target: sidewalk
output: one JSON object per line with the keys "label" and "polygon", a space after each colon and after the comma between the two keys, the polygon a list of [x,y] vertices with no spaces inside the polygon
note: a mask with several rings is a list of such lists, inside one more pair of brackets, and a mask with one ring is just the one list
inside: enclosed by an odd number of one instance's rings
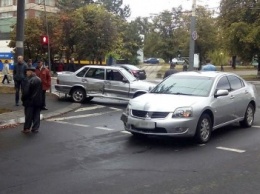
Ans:
{"label": "sidewalk", "polygon": [[[20,123],[24,123],[24,111],[23,107],[20,102],[19,106],[15,106],[15,95],[14,93],[12,94],[0,94],[0,108],[4,108],[11,111],[11,112],[4,113],[0,114],[0,129],[5,128],[11,125],[19,124]],[[46,96],[46,103],[48,110],[41,111],[41,120],[46,119],[63,114],[64,113],[71,111],[80,107],[81,103],[74,103],[64,98],[60,98],[56,95],[52,93],[47,93]],[[0,87],[3,86],[8,86],[8,85],[8,84],[2,85],[2,83],[0,83]],[[10,84],[9,86],[13,88],[13,84]]]}

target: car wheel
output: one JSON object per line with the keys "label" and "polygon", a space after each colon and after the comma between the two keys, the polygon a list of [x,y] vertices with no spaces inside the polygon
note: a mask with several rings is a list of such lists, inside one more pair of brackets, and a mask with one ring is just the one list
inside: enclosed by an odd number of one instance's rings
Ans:
{"label": "car wheel", "polygon": [[146,135],[134,132],[131,132],[133,136],[133,137],[138,138],[146,138],[147,136]]}
{"label": "car wheel", "polygon": [[95,97],[86,97],[86,101],[89,102]]}
{"label": "car wheel", "polygon": [[207,114],[202,114],[198,122],[195,136],[197,142],[200,143],[205,143],[209,141],[211,135],[212,129],[212,122],[210,116]]}
{"label": "car wheel", "polygon": [[73,95],[71,95],[74,102],[81,103],[86,99],[86,93],[84,89],[80,88],[75,88],[74,90],[73,88],[72,94]]}
{"label": "car wheel", "polygon": [[254,116],[255,110],[254,106],[250,103],[247,108],[245,113],[244,118],[241,122],[240,120],[240,125],[243,127],[251,127],[254,121]]}

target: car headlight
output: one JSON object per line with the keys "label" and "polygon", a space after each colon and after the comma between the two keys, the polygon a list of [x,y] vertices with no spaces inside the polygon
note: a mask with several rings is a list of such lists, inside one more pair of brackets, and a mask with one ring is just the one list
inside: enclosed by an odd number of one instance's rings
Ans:
{"label": "car headlight", "polygon": [[174,112],[172,116],[172,118],[187,118],[192,116],[192,108],[190,107],[180,107],[182,108],[177,108]]}

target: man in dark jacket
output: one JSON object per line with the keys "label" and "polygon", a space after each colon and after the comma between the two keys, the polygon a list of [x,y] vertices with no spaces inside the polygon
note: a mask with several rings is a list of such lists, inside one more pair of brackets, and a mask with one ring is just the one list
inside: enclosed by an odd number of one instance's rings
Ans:
{"label": "man in dark jacket", "polygon": [[24,85],[24,89],[22,91],[22,100],[24,108],[25,118],[24,128],[23,128],[22,132],[25,133],[29,133],[31,128],[31,132],[37,133],[39,129],[40,125],[40,113],[42,106],[42,83],[40,78],[36,76],[34,67],[28,67],[26,70],[27,78]]}
{"label": "man in dark jacket", "polygon": [[74,72],[76,71],[74,60],[74,58],[71,58],[70,61],[69,65],[68,63],[67,71]]}
{"label": "man in dark jacket", "polygon": [[175,69],[175,64],[171,62],[170,69],[167,70],[164,75],[163,79],[164,79],[172,74],[179,72]]}
{"label": "man in dark jacket", "polygon": [[13,73],[13,77],[15,86],[16,93],[15,94],[15,102],[16,106],[19,106],[19,99],[20,89],[22,92],[24,84],[24,80],[26,79],[26,70],[27,66],[23,59],[23,56],[18,56],[18,60],[17,64],[14,65]]}

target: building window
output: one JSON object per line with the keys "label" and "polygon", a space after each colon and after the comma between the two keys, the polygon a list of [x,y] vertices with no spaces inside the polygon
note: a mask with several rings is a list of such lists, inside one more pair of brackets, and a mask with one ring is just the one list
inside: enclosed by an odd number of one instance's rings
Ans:
{"label": "building window", "polygon": [[9,6],[13,5],[13,0],[1,0],[1,7]]}
{"label": "building window", "polygon": [[44,5],[44,1],[45,1],[45,5],[48,6],[55,6],[55,0],[36,0],[35,3],[38,4]]}
{"label": "building window", "polygon": [[2,13],[0,14],[0,18],[9,18],[13,17],[13,13],[11,12],[4,12],[6,13]]}

